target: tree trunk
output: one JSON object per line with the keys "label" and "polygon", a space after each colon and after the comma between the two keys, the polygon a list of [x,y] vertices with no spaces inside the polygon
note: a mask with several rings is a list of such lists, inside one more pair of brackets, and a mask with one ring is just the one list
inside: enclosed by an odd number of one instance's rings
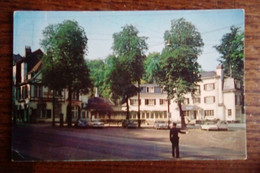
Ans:
{"label": "tree trunk", "polygon": [[138,80],[138,91],[139,89],[138,94],[138,128],[142,127],[141,126],[140,113],[140,80]]}
{"label": "tree trunk", "polygon": [[170,128],[170,116],[169,118],[170,112],[170,100],[169,97],[167,103],[168,101],[167,105],[168,103],[168,111],[167,109],[168,113],[167,115],[168,123],[168,128]]}
{"label": "tree trunk", "polygon": [[68,127],[71,127],[72,125],[72,120],[71,111],[72,99],[72,95],[71,86],[69,86],[68,89],[68,99],[69,103],[67,109],[67,115],[68,123]]}
{"label": "tree trunk", "polygon": [[181,128],[186,128],[186,126],[184,118],[184,114],[183,113],[181,101],[178,101],[178,105],[180,113],[181,121]]}
{"label": "tree trunk", "polygon": [[127,112],[126,119],[129,120],[129,108],[128,97],[126,98]]}
{"label": "tree trunk", "polygon": [[78,116],[77,120],[78,122],[81,117],[81,109],[79,105],[78,107]]}
{"label": "tree trunk", "polygon": [[55,124],[55,90],[53,90],[52,99],[52,109],[53,107],[52,114],[52,125],[54,128]]}

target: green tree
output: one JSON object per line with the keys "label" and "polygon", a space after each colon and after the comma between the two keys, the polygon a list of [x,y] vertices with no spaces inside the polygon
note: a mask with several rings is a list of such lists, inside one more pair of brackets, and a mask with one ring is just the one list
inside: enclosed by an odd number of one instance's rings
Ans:
{"label": "green tree", "polygon": [[114,56],[110,56],[108,59],[106,81],[110,87],[110,89],[112,93],[112,97],[115,102],[118,102],[115,100],[121,100],[120,103],[121,104],[122,104],[126,103],[127,109],[126,119],[129,119],[129,110],[128,99],[136,94],[138,90],[138,88],[132,83],[130,74],[126,71],[123,69],[125,69],[127,64],[123,62],[120,62],[119,59]]}
{"label": "green tree", "polygon": [[[58,62],[54,60],[50,53],[43,55],[43,64],[41,72],[42,72],[42,81],[43,85],[53,90],[52,93],[52,107],[53,105],[52,114],[52,126],[55,126],[55,111],[56,95],[56,91],[59,91],[63,89],[65,84],[64,80],[60,80],[60,76],[64,75],[63,74],[63,72],[59,65],[57,67]],[[60,82],[56,82],[58,81],[60,81]]]}
{"label": "green tree", "polygon": [[110,96],[110,91],[107,84],[106,85],[105,76],[105,72],[106,68],[105,67],[106,65],[104,61],[99,59],[97,60],[92,60],[87,62],[87,64],[90,70],[90,77],[93,82],[93,86],[97,88],[98,90],[99,95],[103,97],[109,98]]}
{"label": "green tree", "polygon": [[[144,72],[143,63],[145,59],[145,51],[148,49],[145,40],[148,38],[138,36],[139,31],[132,25],[128,25],[124,26],[121,32],[113,34],[114,41],[113,46],[114,55],[119,59],[119,64],[121,64],[124,69],[123,70],[129,77],[131,82],[129,83],[137,83],[138,87],[137,93],[139,102],[138,107],[138,126],[140,127],[141,122],[140,119],[140,84],[142,76]],[[131,90],[134,88],[132,87],[128,88],[130,93],[136,90]],[[125,97],[127,102],[129,97]],[[127,93],[124,94],[128,95]],[[128,114],[127,117],[129,117]]]}
{"label": "green tree", "polygon": [[[241,104],[243,105],[244,103],[244,78],[243,80],[244,74],[244,32],[241,31],[239,27],[234,27],[233,25],[230,29],[230,32],[224,35],[221,40],[221,44],[219,45],[214,46],[216,49],[221,55],[219,61],[223,64],[225,77],[226,76],[228,76],[233,78],[238,82],[241,84],[240,90],[242,94]],[[244,112],[244,108],[242,106],[242,112]]]}
{"label": "green tree", "polygon": [[196,83],[200,81],[200,76],[199,69],[200,71],[200,66],[197,61],[199,55],[201,54],[204,43],[203,42],[200,34],[192,23],[188,22],[185,19],[181,18],[180,19],[172,21],[171,25],[171,29],[165,32],[164,36],[165,44],[166,45],[162,52],[160,60],[161,68],[160,72],[158,73],[159,77],[158,76],[160,86],[164,88],[168,95],[168,100],[173,99],[178,104],[181,120],[182,129],[186,127],[184,119],[184,115],[182,109],[182,104],[185,98],[184,99],[185,94],[190,93],[194,94],[196,87]]}
{"label": "green tree", "polygon": [[216,49],[221,55],[220,59],[218,60],[223,64],[224,70],[224,75],[232,77],[241,82],[243,82],[244,68],[244,33],[240,31],[240,28],[232,26],[231,29],[230,27],[231,32],[224,35],[221,40],[221,44],[213,47],[217,48]]}
{"label": "green tree", "polygon": [[148,83],[155,83],[159,80],[158,77],[159,76],[158,74],[160,70],[161,66],[160,65],[160,53],[156,52],[154,53],[150,53],[146,59],[144,63],[144,67],[145,73],[143,77],[144,80]]}
{"label": "green tree", "polygon": [[48,68],[53,70],[48,71],[47,69],[44,74],[47,82],[53,80],[52,75],[57,75],[57,80],[53,81],[50,86],[52,89],[61,88],[66,88],[68,92],[68,98],[67,115],[68,127],[71,127],[72,121],[71,111],[72,99],[72,93],[75,92],[78,94],[83,93],[87,93],[89,89],[92,85],[89,76],[89,70],[84,59],[84,56],[87,49],[87,40],[88,40],[82,27],[80,27],[76,21],[66,20],[60,24],[50,25],[45,28],[43,32],[44,39],[41,40],[41,44],[45,51],[47,55],[44,66],[49,66]]}

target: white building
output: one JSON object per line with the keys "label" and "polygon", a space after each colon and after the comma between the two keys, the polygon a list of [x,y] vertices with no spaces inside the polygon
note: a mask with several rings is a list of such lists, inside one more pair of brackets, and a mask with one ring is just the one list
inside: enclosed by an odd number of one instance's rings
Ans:
{"label": "white building", "polygon": [[[188,94],[184,97],[186,98],[182,106],[186,119],[193,120],[203,120],[208,119],[212,120],[216,119],[239,122],[244,122],[244,117],[242,114],[241,95],[240,84],[230,77],[224,78],[222,66],[218,66],[216,71],[202,72],[201,77],[202,81],[197,84],[197,90],[194,95]],[[141,103],[140,107],[141,115],[141,119],[144,119],[148,122],[152,122],[156,120],[175,121],[180,121],[179,110],[178,106],[175,101],[171,99],[169,108],[170,110],[170,116],[167,116],[168,108],[167,94],[156,84],[141,84],[142,90],[140,94],[140,99]],[[132,111],[130,118],[137,119],[138,101],[137,95],[129,99],[129,109],[131,113]]]}
{"label": "white building", "polygon": [[[53,107],[53,91],[48,88],[42,84],[42,72],[41,74],[43,52],[39,49],[33,52],[32,52],[30,47],[26,47],[25,52],[25,56],[14,62],[13,69],[13,118],[18,121],[27,122],[52,122],[52,117],[55,116],[55,121],[59,121],[61,113],[63,116],[63,120],[66,121],[67,115],[66,117],[68,102],[68,91],[64,89],[61,91],[55,93],[55,111],[53,116]],[[87,95],[81,95],[73,92],[72,99],[72,120],[76,121],[75,120],[80,117],[80,116],[84,118],[88,116],[82,105],[85,105],[88,101]]]}

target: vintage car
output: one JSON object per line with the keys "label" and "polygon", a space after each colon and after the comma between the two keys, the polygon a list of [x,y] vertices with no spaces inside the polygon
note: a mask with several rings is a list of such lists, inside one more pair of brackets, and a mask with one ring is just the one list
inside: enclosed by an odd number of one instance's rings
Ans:
{"label": "vintage car", "polygon": [[125,128],[137,128],[138,126],[137,122],[132,120],[124,120],[122,123],[122,127]]}
{"label": "vintage car", "polygon": [[209,130],[207,131],[212,130],[228,130],[228,123],[225,121],[218,121],[217,123],[215,122],[208,122],[202,125],[201,124],[201,129],[204,130]]}
{"label": "vintage car", "polygon": [[91,127],[91,123],[85,119],[81,119],[77,120],[77,122],[75,123],[75,127],[82,128],[86,128]]}
{"label": "vintage car", "polygon": [[155,121],[154,126],[153,124],[153,128],[158,129],[168,129],[168,123],[164,121]]}
{"label": "vintage car", "polygon": [[104,122],[103,122],[98,119],[94,119],[96,120],[91,121],[91,126],[94,128],[103,128],[104,126]]}

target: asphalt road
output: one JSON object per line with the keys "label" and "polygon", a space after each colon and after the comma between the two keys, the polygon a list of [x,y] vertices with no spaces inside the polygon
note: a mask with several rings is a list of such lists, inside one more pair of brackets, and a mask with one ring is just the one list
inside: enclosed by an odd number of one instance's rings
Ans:
{"label": "asphalt road", "polygon": [[[33,161],[42,160],[46,161],[61,160],[75,160],[104,161],[113,161],[146,160],[172,160],[171,151],[171,144],[169,141],[169,130],[158,130],[146,128],[136,129],[109,128],[97,129],[84,129],[52,127],[48,124],[37,124],[33,125],[19,125],[13,128],[12,145],[12,149],[17,152],[13,152],[13,160],[20,160]],[[188,134],[180,134],[180,160],[213,160],[220,159],[229,160],[246,159],[246,133],[244,128],[234,128],[228,131],[203,131],[199,129],[190,129]]]}

